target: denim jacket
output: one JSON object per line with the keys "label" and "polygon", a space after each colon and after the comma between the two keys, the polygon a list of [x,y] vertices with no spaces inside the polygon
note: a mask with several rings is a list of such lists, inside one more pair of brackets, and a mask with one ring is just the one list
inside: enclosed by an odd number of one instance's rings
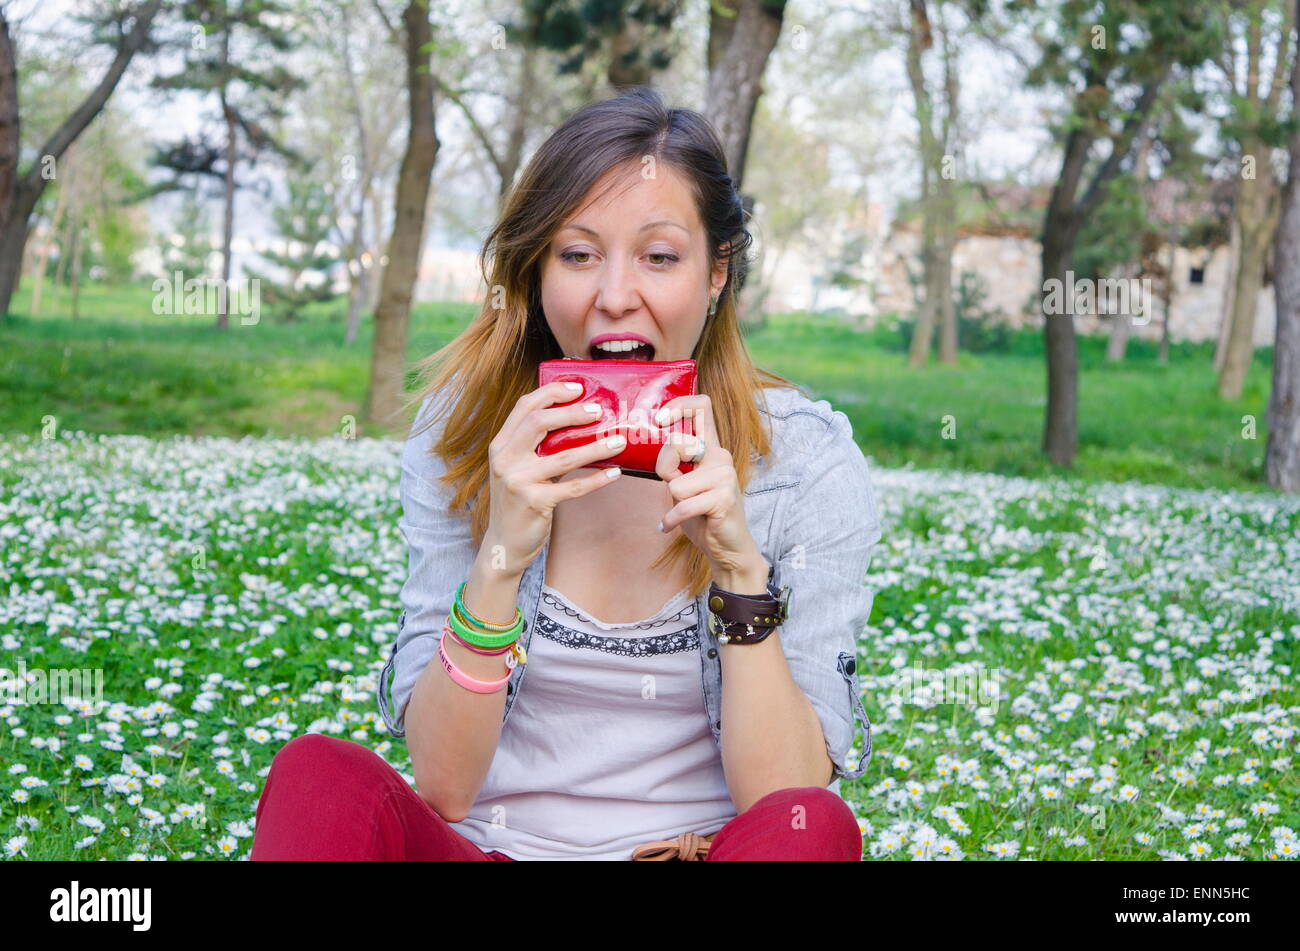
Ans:
{"label": "denim jacket", "polygon": [[[777,632],[793,677],[810,701],[823,727],[826,749],[835,766],[831,789],[838,793],[839,779],[863,776],[871,756],[871,726],[862,705],[856,666],[856,644],[871,612],[874,594],[864,583],[873,547],[882,533],[866,459],[854,440],[849,419],[823,400],[812,401],[797,390],[782,387],[761,389],[755,399],[769,427],[772,445],[768,456],[756,456],[744,497],[745,515],[755,541],[774,572],[776,587],[790,586],[789,616]],[[409,545],[409,574],[401,592],[402,612],[396,641],[377,684],[378,708],[392,736],[404,737],[404,714],[417,680],[435,657],[458,583],[467,578],[476,555],[468,515],[450,516],[446,510],[451,491],[437,480],[446,467],[431,449],[443,424],[441,418],[424,432],[405,441],[401,461],[400,495],[404,513],[399,526]],[[699,631],[701,678],[710,729],[721,755],[722,672],[717,637],[702,623]],[[518,602],[525,616],[524,647],[527,651],[538,612],[550,540],[522,575]],[[529,664],[514,667],[507,689],[503,725],[525,683]],[[855,741],[855,713],[862,728],[862,751],[855,766],[845,762]],[[697,598],[697,616],[706,620],[707,590]],[[423,422],[430,402],[426,398],[415,423]],[[392,675],[392,704],[386,696]]]}

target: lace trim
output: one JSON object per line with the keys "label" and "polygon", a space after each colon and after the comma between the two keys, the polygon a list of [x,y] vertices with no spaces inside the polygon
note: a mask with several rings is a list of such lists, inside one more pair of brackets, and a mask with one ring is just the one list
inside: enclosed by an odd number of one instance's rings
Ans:
{"label": "lace trim", "polygon": [[[673,621],[677,621],[694,613],[696,605],[694,599],[689,599],[683,608],[673,615],[656,621],[648,621],[625,625],[621,624],[616,626],[625,628],[652,629]],[[584,615],[566,603],[552,596],[547,590],[543,589],[542,594],[542,600],[567,615],[583,622],[599,625],[604,623]],[[686,589],[675,594],[673,600],[681,596]],[[672,603],[671,599],[668,604]]]}
{"label": "lace trim", "polygon": [[[536,618],[535,632],[553,641],[574,649],[588,648],[625,656],[646,656],[675,653],[699,649],[698,623],[674,633],[640,637],[599,636],[572,629],[539,612]],[[688,607],[693,610],[693,603]]]}

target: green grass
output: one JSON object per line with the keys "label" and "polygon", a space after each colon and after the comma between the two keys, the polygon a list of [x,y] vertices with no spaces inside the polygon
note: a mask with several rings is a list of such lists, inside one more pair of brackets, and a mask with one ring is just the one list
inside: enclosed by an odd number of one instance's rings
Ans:
{"label": "green grass", "polygon": [[[864,581],[875,592],[869,622],[856,632],[858,685],[872,730],[873,755],[865,775],[840,786],[863,831],[864,857],[1145,861],[1171,857],[1288,860],[1300,853],[1300,775],[1294,757],[1300,708],[1300,601],[1294,584],[1300,499],[1235,492],[1190,493],[1158,486],[1126,492],[1109,485],[883,469],[874,474],[883,533]],[[316,732],[366,745],[414,784],[409,747],[381,721],[374,691],[397,632],[407,562],[393,445],[371,439],[181,440],[71,438],[0,435],[0,532],[12,554],[0,564],[1,667],[17,672],[102,670],[102,695],[0,697],[0,860],[247,859],[257,806],[273,756],[293,737]],[[940,681],[921,690],[913,671]],[[975,674],[971,694],[955,678]]]}
{"label": "green grass", "polygon": [[[227,332],[216,331],[211,317],[160,317],[151,315],[152,291],[146,283],[127,287],[86,286],[81,295],[81,317],[72,319],[67,299],[53,301],[40,318],[29,318],[29,287],[19,291],[10,320],[0,325],[0,432],[38,433],[46,416],[55,416],[59,428],[101,433],[320,436],[339,432],[345,414],[360,418],[368,373],[370,334],[368,321],[353,347],[343,346],[345,304],[341,300],[318,306],[300,324],[277,324],[265,313],[257,325],[243,326],[235,316]],[[1040,451],[1045,401],[1045,373],[1040,332],[1017,334],[1009,354],[962,354],[959,366],[910,369],[891,329],[857,333],[828,317],[784,313],[747,339],[756,362],[800,383],[850,417],[858,443],[878,465],[971,470],[1040,477],[1054,471]],[[1242,398],[1228,403],[1217,398],[1211,345],[1174,345],[1168,366],[1156,363],[1154,343],[1131,341],[1129,361],[1117,367],[1103,363],[1104,338],[1080,337],[1079,451],[1071,476],[1084,480],[1136,480],[1197,488],[1262,489],[1271,350],[1257,352]],[[445,344],[474,317],[475,304],[420,304],[413,311],[408,355],[412,363]],[[1243,415],[1255,417],[1256,439],[1243,438]],[[956,438],[943,438],[946,417],[951,415]],[[358,435],[382,434],[358,424]]]}
{"label": "green grass", "polygon": [[[1016,336],[1010,354],[961,354],[958,365],[909,369],[904,352],[892,349],[898,334],[883,328],[862,335],[826,317],[780,314],[749,343],[756,362],[801,383],[850,417],[857,441],[876,462],[884,466],[978,470],[1035,478],[1057,473],[1040,451],[1046,400],[1046,374],[1040,333],[1028,330]],[[1272,351],[1258,352],[1241,399],[1227,403],[1217,397],[1212,345],[1174,345],[1168,366],[1157,364],[1155,344],[1133,340],[1128,361],[1118,366],[1104,363],[1105,338],[1080,336],[1079,448],[1072,475],[1087,480],[1136,480],[1196,488],[1261,488]],[[1242,439],[1242,416],[1255,416],[1256,439]],[[951,416],[956,438],[944,438],[946,416]]]}
{"label": "green grass", "polygon": [[[371,324],[365,321],[352,347],[343,346],[346,304],[340,301],[317,306],[298,324],[278,324],[264,313],[257,324],[245,325],[233,314],[227,331],[218,331],[211,316],[154,316],[149,309],[154,295],[147,285],[108,288],[92,285],[82,290],[80,318],[72,319],[66,306],[35,319],[25,315],[29,305],[26,290],[19,291],[8,323],[0,323],[0,432],[37,432],[46,414],[56,417],[59,428],[99,433],[294,436],[320,437],[340,431],[344,414],[360,419],[369,371]],[[418,306],[412,316],[408,354],[412,362],[443,346],[472,319],[473,305],[435,304]],[[358,435],[381,434],[359,424]]]}

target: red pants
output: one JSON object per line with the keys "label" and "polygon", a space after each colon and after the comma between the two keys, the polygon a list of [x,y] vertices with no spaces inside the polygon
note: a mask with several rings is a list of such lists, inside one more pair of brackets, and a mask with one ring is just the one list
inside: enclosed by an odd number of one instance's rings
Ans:
{"label": "red pants", "polygon": [[[310,732],[294,738],[276,753],[258,804],[251,860],[512,860],[501,852],[484,852],[440,817],[388,762],[363,744]],[[861,861],[862,836],[851,808],[837,795],[821,786],[785,788],[771,793],[725,824],[712,841],[707,860],[804,860]]]}

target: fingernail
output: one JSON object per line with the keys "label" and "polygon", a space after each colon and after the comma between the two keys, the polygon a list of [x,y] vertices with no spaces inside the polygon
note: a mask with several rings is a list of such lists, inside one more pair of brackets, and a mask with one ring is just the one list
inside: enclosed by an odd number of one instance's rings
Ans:
{"label": "fingernail", "polygon": [[606,439],[605,444],[609,449],[617,448],[625,442],[625,436],[617,435]]}
{"label": "fingernail", "polygon": [[578,391],[582,391],[582,384],[578,382],[570,381],[566,381],[565,386],[569,389]]}
{"label": "fingernail", "polygon": [[606,478],[611,480],[619,476],[621,472],[620,467],[610,467],[606,469]]}
{"label": "fingernail", "polygon": [[662,521],[661,520],[658,524],[658,529],[662,534],[664,531],[664,526]]}
{"label": "fingernail", "polygon": [[667,408],[662,408],[656,413],[655,420],[658,425],[662,425],[666,424],[669,418],[670,414]]}
{"label": "fingernail", "polygon": [[602,412],[599,404],[595,403],[586,403],[583,408],[588,412],[593,414]]}

